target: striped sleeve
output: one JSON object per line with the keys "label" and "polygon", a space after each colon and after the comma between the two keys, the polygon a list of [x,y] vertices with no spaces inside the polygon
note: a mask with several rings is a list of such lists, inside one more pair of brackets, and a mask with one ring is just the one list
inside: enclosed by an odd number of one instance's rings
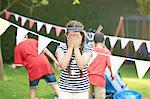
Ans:
{"label": "striped sleeve", "polygon": [[55,54],[58,52],[65,52],[63,51],[67,49],[65,44],[59,44],[61,45],[57,46],[57,48],[55,52]]}
{"label": "striped sleeve", "polygon": [[88,53],[92,54],[92,45],[89,43],[85,45],[83,51],[83,53]]}

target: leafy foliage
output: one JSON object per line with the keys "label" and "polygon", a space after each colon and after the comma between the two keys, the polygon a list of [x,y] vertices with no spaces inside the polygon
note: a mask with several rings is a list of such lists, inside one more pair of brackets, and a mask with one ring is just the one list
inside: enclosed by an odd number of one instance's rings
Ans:
{"label": "leafy foliage", "polygon": [[139,6],[138,9],[141,14],[141,15],[145,16],[149,16],[150,14],[150,0],[137,0],[138,6]]}
{"label": "leafy foliage", "polygon": [[72,4],[75,5],[79,5],[80,4],[80,0],[74,0]]}

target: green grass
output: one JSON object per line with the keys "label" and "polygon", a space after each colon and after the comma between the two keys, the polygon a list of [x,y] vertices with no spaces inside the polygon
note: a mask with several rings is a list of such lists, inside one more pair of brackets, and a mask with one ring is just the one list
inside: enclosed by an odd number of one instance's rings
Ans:
{"label": "green grass", "polygon": [[150,71],[147,71],[147,72],[143,79],[139,80],[141,79],[138,79],[137,73],[136,70],[135,65],[123,65],[120,70],[120,72],[122,76],[123,81],[127,84],[128,88],[134,90],[141,92],[144,98],[146,99],[150,99],[150,91],[149,93],[150,89],[150,82],[149,84],[150,80]]}
{"label": "green grass", "polygon": [[[29,99],[29,95],[28,90],[29,92],[28,77],[26,71],[24,68],[17,69],[15,70],[9,69],[8,65],[4,65],[5,79],[6,80],[0,80],[0,99]],[[135,66],[133,65],[123,65],[120,70],[120,72],[124,82],[127,84],[129,89],[135,90],[141,92],[145,98],[147,99],[149,99],[150,98],[150,94],[149,92],[150,88],[150,72],[148,71],[145,76],[144,79],[140,80],[138,78],[136,72]],[[54,95],[54,93],[50,87],[42,80],[42,82],[41,80],[37,89],[38,97],[44,97],[46,99],[53,99]],[[58,80],[59,73],[56,69],[55,67],[54,69],[56,73]],[[147,98],[145,97],[149,97],[149,98]]]}
{"label": "green grass", "polygon": [[[19,69],[13,70],[8,67],[8,65],[4,65],[5,79],[6,80],[0,80],[0,99],[29,99],[29,87],[28,78],[25,68],[21,68]],[[44,99],[54,99],[51,97],[54,97],[54,93],[51,88],[52,87],[48,86],[44,80],[41,80],[38,87],[37,88],[38,97],[44,97]],[[58,75],[58,71],[56,74]],[[54,70],[56,70],[55,68]]]}

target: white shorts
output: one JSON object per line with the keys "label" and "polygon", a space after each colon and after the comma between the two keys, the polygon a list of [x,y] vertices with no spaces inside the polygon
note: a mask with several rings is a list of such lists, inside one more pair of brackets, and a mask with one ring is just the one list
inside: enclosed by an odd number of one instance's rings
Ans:
{"label": "white shorts", "polygon": [[59,93],[59,99],[89,99],[89,92],[88,91],[84,92],[76,93],[67,92],[60,90]]}

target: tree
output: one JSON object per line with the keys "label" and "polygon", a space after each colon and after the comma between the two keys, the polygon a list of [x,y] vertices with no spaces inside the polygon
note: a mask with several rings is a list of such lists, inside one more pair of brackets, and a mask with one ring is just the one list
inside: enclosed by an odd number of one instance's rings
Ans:
{"label": "tree", "polygon": [[[0,17],[5,11],[6,10],[10,9],[13,5],[14,7],[14,3],[15,4],[21,0],[6,0],[7,4],[7,6],[3,9],[1,8],[3,7],[1,7],[3,3],[2,2],[1,0],[0,1]],[[3,65],[3,61],[1,49],[1,36],[0,39],[0,79],[4,79]]]}
{"label": "tree", "polygon": [[72,4],[75,5],[79,5],[80,4],[80,0],[74,0]]}
{"label": "tree", "polygon": [[32,3],[28,4],[24,2],[19,2],[19,4],[20,4],[26,8],[29,9],[30,15],[31,16],[32,16],[34,8],[42,6],[48,5],[49,1],[47,0],[31,0],[29,1]]}
{"label": "tree", "polygon": [[[138,8],[138,10],[143,17],[146,17],[150,16],[150,0],[137,0]],[[147,22],[148,21],[144,20],[142,22],[142,37],[140,38],[145,39],[146,36],[147,38]]]}
{"label": "tree", "polygon": [[[22,5],[27,8],[29,8],[30,14],[31,15],[32,15],[34,8],[37,7],[44,5],[48,5],[48,0],[29,0],[31,1],[31,5],[24,4],[26,3],[21,0],[7,0],[3,2],[0,0],[0,16],[4,13],[5,13],[6,10],[8,10],[12,7],[17,3],[21,4]],[[0,39],[0,79],[4,79],[3,65],[3,61],[1,49],[1,36]],[[8,3],[7,4],[5,8],[4,6],[3,10],[2,7],[1,7],[4,2]]]}
{"label": "tree", "polygon": [[145,17],[145,16],[149,16],[150,14],[150,0],[137,0],[138,6],[138,11],[139,11],[141,15]]}

